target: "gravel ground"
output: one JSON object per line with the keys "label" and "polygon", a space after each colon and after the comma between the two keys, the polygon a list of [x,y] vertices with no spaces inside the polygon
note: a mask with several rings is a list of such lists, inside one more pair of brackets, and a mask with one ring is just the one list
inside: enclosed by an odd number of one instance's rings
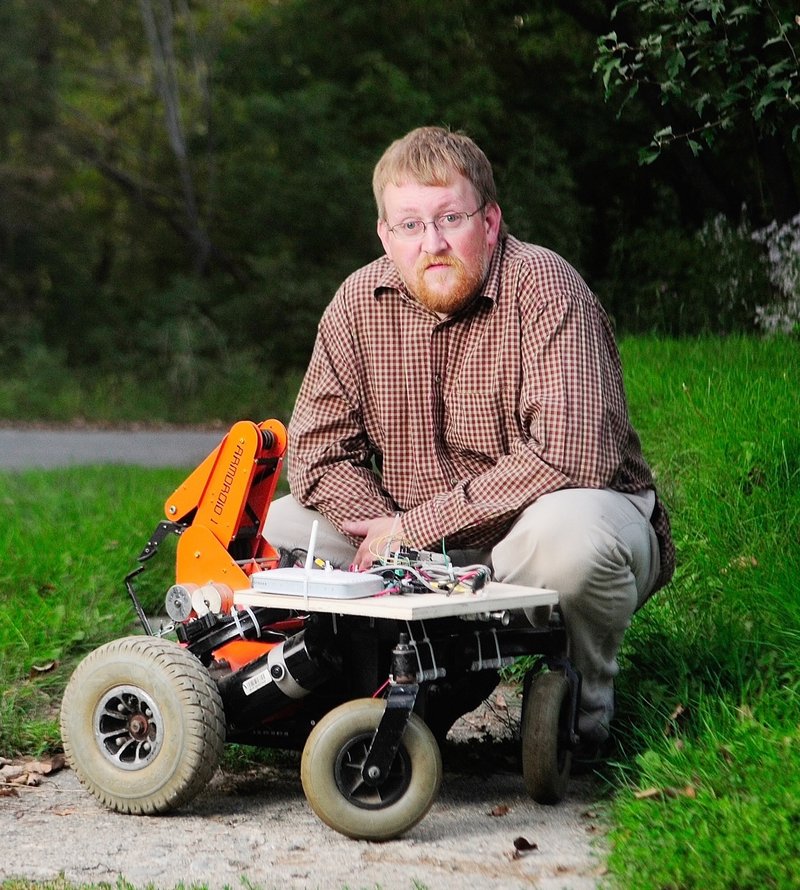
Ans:
{"label": "gravel ground", "polygon": [[[508,740],[518,699],[506,688],[454,726],[444,750],[445,774],[439,798],[426,817],[403,838],[383,843],[350,840],[318,821],[305,800],[299,778],[299,755],[281,755],[275,764],[236,774],[218,772],[208,789],[178,813],[160,817],[125,816],[108,811],[81,787],[74,773],[67,769],[46,777],[38,787],[19,787],[15,796],[0,797],[0,880],[14,877],[42,881],[63,875],[68,881],[93,884],[123,879],[138,887],[170,888],[202,884],[213,890],[246,885],[259,888],[385,888],[389,890],[461,890],[468,885],[493,890],[536,887],[545,890],[595,890],[602,876],[605,845],[601,789],[596,779],[573,777],[567,799],[555,807],[539,806],[527,797],[519,770],[517,743]],[[536,848],[520,853],[514,849],[517,838],[523,838]]]}

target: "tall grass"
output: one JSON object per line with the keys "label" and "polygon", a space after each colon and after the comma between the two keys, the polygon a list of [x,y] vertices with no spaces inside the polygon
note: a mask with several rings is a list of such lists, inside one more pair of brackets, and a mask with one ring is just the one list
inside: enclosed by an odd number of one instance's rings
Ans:
{"label": "tall grass", "polygon": [[800,856],[800,621],[800,426],[798,408],[800,343],[792,339],[761,340],[736,338],[677,342],[652,339],[625,340],[622,345],[632,412],[672,513],[679,563],[674,582],[645,605],[627,636],[618,691],[623,754],[617,778],[622,788],[615,797],[612,866],[616,885],[639,888],[787,888],[800,886],[795,866]]}
{"label": "tall grass", "polygon": [[[679,562],[674,582],[642,608],[626,638],[618,687],[618,766],[609,776],[614,788],[609,884],[634,890],[799,887],[793,866],[800,858],[800,579],[800,341],[793,339],[708,338],[683,341],[636,338],[621,342],[632,415],[672,517]],[[160,517],[165,498],[185,473],[112,467],[0,475],[0,553],[0,753],[36,752],[59,745],[55,716],[59,698],[77,656],[128,630],[134,617],[121,583]],[[154,585],[153,605],[164,592]]]}

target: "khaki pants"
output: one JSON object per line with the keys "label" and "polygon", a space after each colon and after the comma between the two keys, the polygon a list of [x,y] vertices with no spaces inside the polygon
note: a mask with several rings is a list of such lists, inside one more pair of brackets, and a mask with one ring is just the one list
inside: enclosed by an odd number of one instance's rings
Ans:
{"label": "khaki pants", "polygon": [[[649,520],[653,504],[653,493],[630,495],[603,489],[566,489],[543,496],[525,510],[490,552],[450,552],[454,563],[482,562],[491,565],[496,581],[557,589],[567,630],[570,658],[583,680],[579,728],[584,739],[600,742],[606,737],[613,712],[613,681],[618,672],[617,653],[632,617],[651,592],[660,569],[658,542]],[[348,567],[356,550],[322,515],[299,505],[290,495],[272,503],[263,534],[274,547],[307,549],[312,522],[318,520],[315,554],[338,567]]]}

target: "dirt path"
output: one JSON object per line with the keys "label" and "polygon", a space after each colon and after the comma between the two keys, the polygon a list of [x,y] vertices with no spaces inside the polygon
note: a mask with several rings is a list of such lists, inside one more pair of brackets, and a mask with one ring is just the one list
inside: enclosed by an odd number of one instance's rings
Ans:
{"label": "dirt path", "polygon": [[[445,775],[439,798],[423,821],[401,839],[381,844],[347,839],[323,825],[309,809],[299,781],[299,757],[280,757],[281,763],[236,776],[219,772],[207,790],[177,814],[163,817],[131,817],[109,812],[83,790],[69,769],[47,777],[39,787],[19,789],[17,796],[0,797],[0,879],[16,877],[47,881],[60,874],[77,883],[115,883],[121,877],[137,887],[171,888],[203,883],[211,890],[241,886],[244,879],[257,888],[382,888],[386,890],[462,890],[466,886],[497,890],[535,887],[544,890],[594,890],[603,872],[604,835],[600,785],[593,779],[573,778],[568,798],[556,807],[539,806],[526,796],[517,761],[517,744],[497,742],[497,704],[479,709],[458,722],[444,750]],[[514,841],[524,837],[535,849],[516,854]],[[501,691],[501,712],[510,693]]]}
{"label": "dirt path", "polygon": [[[600,784],[590,779],[573,778],[567,800],[555,807],[538,806],[526,795],[518,761],[518,745],[498,742],[513,724],[518,703],[506,689],[502,695],[458,722],[443,753],[445,773],[440,796],[427,816],[402,839],[382,844],[349,840],[321,824],[307,804],[299,781],[299,761],[283,758],[282,764],[237,776],[218,774],[208,789],[180,812],[167,817],[130,817],[109,812],[84,791],[72,771],[64,770],[44,779],[39,787],[20,787],[14,796],[0,796],[0,878],[52,879],[60,874],[76,883],[114,883],[121,877],[136,887],[170,888],[203,884],[211,890],[242,886],[243,878],[260,890],[275,888],[381,888],[385,890],[461,890],[465,887],[496,890],[536,887],[542,890],[594,890],[603,871],[604,843]],[[77,463],[126,463],[156,466],[193,466],[218,443],[221,433],[10,429],[0,429],[0,469],[64,466]],[[513,841],[524,837],[535,849],[516,855]]]}

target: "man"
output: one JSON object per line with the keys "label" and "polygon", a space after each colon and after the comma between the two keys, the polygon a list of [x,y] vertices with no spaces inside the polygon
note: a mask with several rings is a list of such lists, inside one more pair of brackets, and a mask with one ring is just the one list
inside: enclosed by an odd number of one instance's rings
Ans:
{"label": "man", "polygon": [[426,549],[468,550],[492,566],[496,580],[558,590],[573,662],[584,678],[579,725],[583,745],[599,745],[608,737],[619,646],[636,608],[671,576],[675,562],[667,515],[656,496],[651,474],[628,416],[618,352],[606,314],[577,272],[557,254],[506,235],[490,164],[481,149],[468,137],[433,126],[415,130],[389,147],[374,170],[373,185],[379,215],[377,231],[386,254],[347,278],[323,314],[313,355],[289,426],[289,481],[292,494],[271,505],[265,536],[276,546],[291,549],[305,546],[313,519],[319,519],[316,553],[338,566],[368,568],[389,537]]}

